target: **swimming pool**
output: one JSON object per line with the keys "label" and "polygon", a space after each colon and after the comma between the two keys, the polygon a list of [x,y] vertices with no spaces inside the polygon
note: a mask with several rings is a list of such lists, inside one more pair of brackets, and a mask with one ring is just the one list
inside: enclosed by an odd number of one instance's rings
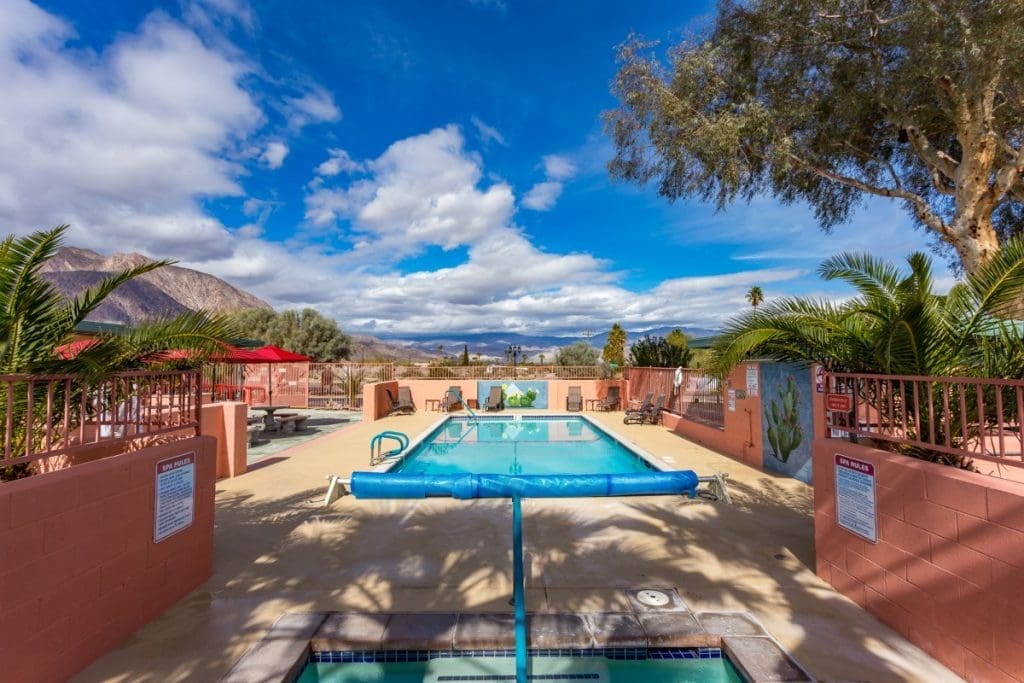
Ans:
{"label": "swimming pool", "polygon": [[[744,679],[717,648],[640,650],[531,651],[530,681],[552,681],[585,680],[608,683],[641,681],[648,683],[742,683]],[[330,653],[314,654],[296,683],[408,683],[462,681],[514,681],[514,663],[508,652],[499,651],[477,652],[420,652],[368,653],[363,657],[335,657],[354,653]]]}
{"label": "swimming pool", "polygon": [[389,471],[410,474],[497,474],[520,475],[576,474],[624,474],[656,471],[655,467],[642,456],[585,418],[577,416],[517,416],[471,418],[459,416],[448,418],[417,444]]}

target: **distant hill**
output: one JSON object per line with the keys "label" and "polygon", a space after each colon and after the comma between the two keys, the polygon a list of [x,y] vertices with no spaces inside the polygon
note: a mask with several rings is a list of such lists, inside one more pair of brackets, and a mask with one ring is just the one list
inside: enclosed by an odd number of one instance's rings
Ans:
{"label": "distant hill", "polygon": [[[172,316],[191,310],[202,309],[213,312],[224,312],[241,309],[258,308],[271,309],[268,303],[209,274],[177,266],[168,266],[138,277],[120,287],[88,318],[92,321],[131,324],[155,317]],[[97,283],[112,272],[146,263],[152,260],[138,253],[119,253],[108,257],[87,249],[63,247],[44,266],[41,274],[66,296],[75,296],[84,289]]]}
{"label": "distant hill", "polygon": [[[438,346],[443,346],[445,356],[460,355],[464,347],[468,347],[471,356],[478,354],[487,358],[503,359],[508,345],[519,345],[532,362],[538,361],[540,353],[545,355],[545,362],[552,362],[558,349],[583,340],[583,336],[531,335],[503,332],[489,333],[444,334],[402,335],[382,335],[383,340],[395,343],[404,343],[434,358],[439,356]],[[627,331],[629,344],[646,335],[664,336],[676,327],[680,327],[692,338],[701,338],[717,334],[713,330],[683,326],[672,326],[633,331]],[[607,341],[607,331],[592,336],[589,341],[592,346],[601,350]]]}

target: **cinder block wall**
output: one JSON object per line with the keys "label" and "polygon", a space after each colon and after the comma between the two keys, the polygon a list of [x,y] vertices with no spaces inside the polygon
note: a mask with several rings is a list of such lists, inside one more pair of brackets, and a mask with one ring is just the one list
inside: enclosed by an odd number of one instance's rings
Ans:
{"label": "cinder block wall", "polygon": [[[65,680],[110,650],[209,578],[212,567],[216,443],[212,437],[198,437],[103,459],[0,485],[0,679],[21,682]],[[156,462],[191,450],[196,452],[195,512],[192,526],[158,543],[153,543],[155,474]]]}
{"label": "cinder block wall", "polygon": [[[859,605],[969,681],[1024,681],[1024,532],[1024,485],[836,440],[817,439],[813,446],[816,565],[817,574]],[[870,543],[836,525],[834,460],[837,452],[875,465],[878,543]]]}

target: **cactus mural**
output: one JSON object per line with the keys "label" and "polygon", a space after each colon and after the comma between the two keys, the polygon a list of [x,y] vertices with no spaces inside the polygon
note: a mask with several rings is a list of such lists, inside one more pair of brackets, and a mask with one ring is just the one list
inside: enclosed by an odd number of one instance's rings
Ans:
{"label": "cactus mural", "polygon": [[765,417],[767,424],[767,435],[774,457],[784,463],[788,462],[790,454],[799,446],[803,439],[803,430],[800,424],[799,402],[800,394],[793,376],[789,375],[786,386],[778,388],[779,401],[772,400]]}

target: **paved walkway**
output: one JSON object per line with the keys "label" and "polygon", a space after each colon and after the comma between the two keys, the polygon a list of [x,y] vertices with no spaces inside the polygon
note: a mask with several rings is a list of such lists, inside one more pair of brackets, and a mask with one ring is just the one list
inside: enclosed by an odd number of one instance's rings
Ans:
{"label": "paved walkway", "polygon": [[[368,464],[368,439],[383,428],[416,434],[442,417],[438,413],[421,413],[347,427],[267,459],[258,470],[218,483],[214,573],[210,581],[77,677],[75,681],[215,681],[257,640],[283,611],[295,610],[511,611],[510,504],[502,500],[359,501],[347,496],[328,508],[322,507],[326,474],[345,475]],[[597,611],[622,608],[620,587],[676,587],[693,608],[750,610],[813,675],[823,680],[894,681],[956,681],[953,674],[818,579],[813,572],[812,491],[800,482],[757,471],[691,443],[659,426],[623,426],[620,413],[600,414],[598,419],[672,465],[702,473],[729,472],[734,505],[669,497],[524,501],[528,609],[535,611]]]}

